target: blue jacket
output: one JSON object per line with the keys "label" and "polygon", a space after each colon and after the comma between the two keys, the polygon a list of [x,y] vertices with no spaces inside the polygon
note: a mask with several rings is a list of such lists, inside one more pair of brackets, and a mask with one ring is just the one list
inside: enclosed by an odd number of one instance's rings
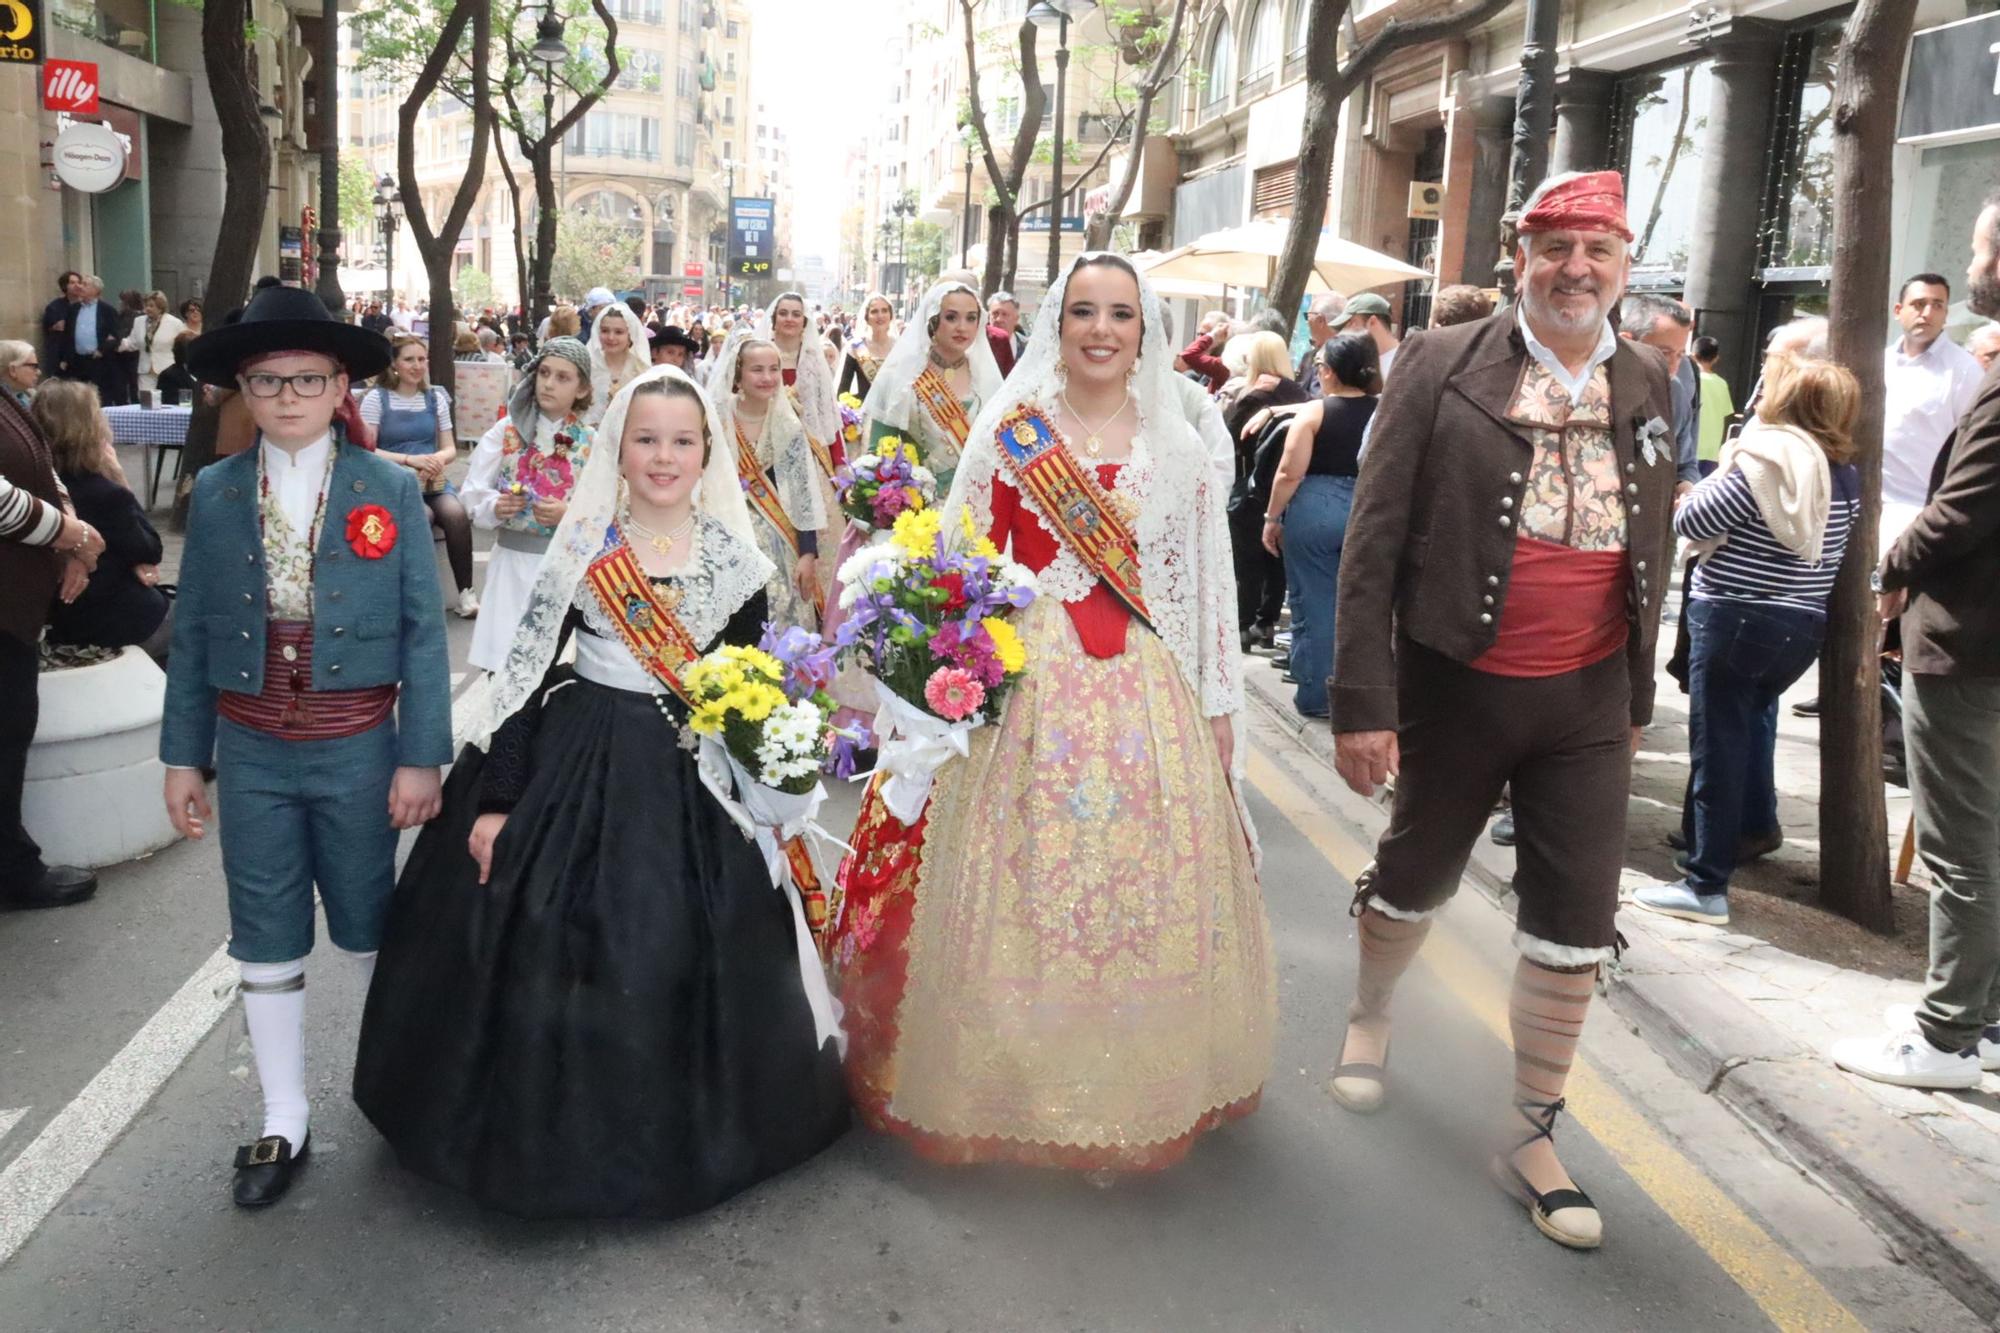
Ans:
{"label": "blue jacket", "polygon": [[[400,684],[398,762],[402,766],[440,766],[451,761],[450,684],[445,625],[427,509],[414,474],[351,445],[337,442],[314,575],[313,689],[331,691]],[[160,746],[161,761],[171,766],[206,767],[212,762],[219,691],[262,692],[266,646],[267,604],[263,546],[259,535],[257,465],[260,445],[205,468],[195,481],[180,574]],[[363,559],[346,543],[347,518],[353,510],[372,503],[389,510],[398,531],[393,547],[379,559]]]}

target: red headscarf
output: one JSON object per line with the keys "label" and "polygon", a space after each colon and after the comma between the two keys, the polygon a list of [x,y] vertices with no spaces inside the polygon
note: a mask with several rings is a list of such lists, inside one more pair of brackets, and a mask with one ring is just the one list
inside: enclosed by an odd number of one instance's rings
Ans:
{"label": "red headscarf", "polygon": [[1516,230],[1522,234],[1561,230],[1608,233],[1619,235],[1629,243],[1635,238],[1627,222],[1622,177],[1615,170],[1580,174],[1551,186],[1520,219]]}

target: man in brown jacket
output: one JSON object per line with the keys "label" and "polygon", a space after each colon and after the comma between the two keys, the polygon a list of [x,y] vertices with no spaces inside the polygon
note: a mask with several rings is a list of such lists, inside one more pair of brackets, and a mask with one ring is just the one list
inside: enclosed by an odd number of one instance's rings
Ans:
{"label": "man in brown jacket", "polygon": [[[1903,717],[1918,853],[1939,886],[1931,901],[1929,976],[1925,995],[1912,1014],[1897,1014],[1888,1033],[1836,1042],[1833,1057],[1841,1067],[1876,1081],[1919,1088],[1966,1089],[1979,1086],[1983,1071],[2000,1071],[2000,603],[1993,591],[2000,583],[2000,371],[1989,370],[1931,468],[1928,501],[1884,558],[1874,577],[1882,619],[1901,617],[1904,662]],[[1968,297],[1975,313],[2000,316],[2000,191],[1993,193],[1975,222]]]}
{"label": "man in brown jacket", "polygon": [[20,908],[64,906],[90,897],[97,881],[88,870],[47,864],[20,820],[27,756],[38,726],[39,640],[51,603],[59,592],[67,599],[75,598],[104,546],[102,537],[72,514],[49,450],[29,415],[10,394],[0,393],[0,904]]}
{"label": "man in brown jacket", "polygon": [[1528,202],[1515,261],[1519,305],[1482,321],[1414,335],[1404,346],[1377,413],[1343,546],[1332,711],[1340,773],[1362,795],[1395,775],[1393,819],[1356,891],[1360,973],[1333,1095],[1357,1112],[1379,1107],[1389,1035],[1388,997],[1427,933],[1429,918],[1456,890],[1472,846],[1504,785],[1511,784],[1518,850],[1517,966],[1511,1013],[1516,1052],[1514,1131],[1533,1130],[1494,1170],[1550,1239],[1583,1250],[1601,1243],[1601,1217],[1556,1159],[1551,1134],[1599,963],[1612,956],[1632,750],[1652,710],[1660,595],[1668,588],[1675,461],[1666,365],[1654,350],[1617,338],[1608,318],[1627,284],[1630,239],[1620,176],[1609,172],[1551,177]]}

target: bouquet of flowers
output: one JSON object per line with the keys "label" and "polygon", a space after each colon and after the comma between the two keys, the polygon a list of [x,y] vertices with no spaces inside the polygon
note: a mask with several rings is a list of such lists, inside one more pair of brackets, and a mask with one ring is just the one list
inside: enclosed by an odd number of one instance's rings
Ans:
{"label": "bouquet of flowers", "polygon": [[922,812],[935,771],[954,754],[966,755],[970,730],[997,718],[1004,695],[1025,669],[1027,653],[1009,618],[1036,597],[1034,574],[1002,555],[965,520],[966,550],[949,551],[936,509],[906,510],[895,519],[889,540],[857,551],[841,568],[842,604],[849,612],[839,631],[839,647],[865,655],[877,681],[879,766],[889,775],[881,791],[886,806],[907,825]]}
{"label": "bouquet of flowers", "polygon": [[841,499],[843,513],[865,528],[886,529],[904,512],[926,510],[937,501],[937,481],[931,472],[919,464],[915,446],[894,436],[882,438],[875,452],[861,454],[836,471],[832,479]]}
{"label": "bouquet of flowers", "polygon": [[754,782],[789,795],[804,795],[813,789],[823,768],[837,768],[842,748],[852,772],[852,751],[862,738],[830,728],[827,722],[836,707],[826,691],[834,673],[834,649],[822,646],[819,636],[794,627],[781,631],[769,627],[758,647],[724,645],[698,660],[683,673],[682,681],[695,703],[688,726],[698,735],[715,739]]}
{"label": "bouquet of flowers", "polygon": [[861,399],[851,393],[842,393],[837,400],[841,425],[841,439],[849,452],[860,443],[864,423],[863,404]]}

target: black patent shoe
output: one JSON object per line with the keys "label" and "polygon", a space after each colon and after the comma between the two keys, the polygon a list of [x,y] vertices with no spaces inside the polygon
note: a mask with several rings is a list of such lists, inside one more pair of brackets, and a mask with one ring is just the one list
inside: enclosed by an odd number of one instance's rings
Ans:
{"label": "black patent shoe", "polygon": [[29,884],[10,887],[0,897],[0,903],[15,909],[27,910],[68,906],[89,899],[97,891],[98,881],[93,871],[73,866],[48,866],[38,881]]}
{"label": "black patent shoe", "polygon": [[310,1131],[295,1153],[286,1137],[276,1135],[267,1136],[238,1149],[234,1165],[236,1174],[233,1186],[233,1200],[239,1207],[256,1208],[270,1205],[282,1198],[290,1187],[294,1175],[303,1164],[310,1149]]}

